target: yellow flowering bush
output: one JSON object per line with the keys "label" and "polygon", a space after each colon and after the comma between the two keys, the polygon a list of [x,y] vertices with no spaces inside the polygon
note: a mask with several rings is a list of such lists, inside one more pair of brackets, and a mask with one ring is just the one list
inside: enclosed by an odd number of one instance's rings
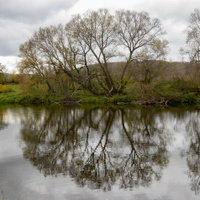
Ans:
{"label": "yellow flowering bush", "polygon": [[0,84],[0,93],[5,92],[7,90],[7,86],[5,85]]}

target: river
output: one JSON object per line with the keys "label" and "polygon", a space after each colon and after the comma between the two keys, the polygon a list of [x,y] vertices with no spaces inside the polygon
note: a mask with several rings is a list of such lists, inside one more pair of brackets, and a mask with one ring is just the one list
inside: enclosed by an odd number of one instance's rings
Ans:
{"label": "river", "polygon": [[195,200],[200,198],[200,113],[197,109],[172,107],[167,108],[155,107],[113,106],[97,107],[71,107],[51,106],[47,107],[39,106],[34,107],[12,106],[0,106],[0,183],[1,199],[10,200],[16,199],[21,200],[65,200],[159,200]]}

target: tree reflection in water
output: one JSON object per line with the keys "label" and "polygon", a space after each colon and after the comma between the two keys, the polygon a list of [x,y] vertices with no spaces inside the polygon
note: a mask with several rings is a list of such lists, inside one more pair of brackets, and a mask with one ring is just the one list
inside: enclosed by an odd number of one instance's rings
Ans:
{"label": "tree reflection in water", "polygon": [[200,194],[200,116],[199,116],[200,114],[198,110],[197,112],[195,112],[190,116],[190,120],[186,128],[189,134],[190,142],[189,148],[187,154],[187,164],[189,169],[188,174],[188,175],[191,180],[191,190],[195,192],[195,194]]}
{"label": "tree reflection in water", "polygon": [[0,109],[0,130],[2,130],[8,126],[8,125],[4,120],[4,111]]}
{"label": "tree reflection in water", "polygon": [[132,188],[142,186],[149,186],[153,179],[158,180],[161,178],[163,167],[166,167],[169,157],[166,146],[170,142],[170,138],[164,129],[161,115],[154,109],[150,110],[144,109],[139,110],[135,109],[117,109],[111,108],[97,109],[90,109],[66,108],[62,110],[48,110],[38,113],[27,114],[22,124],[21,137],[24,144],[23,149],[24,157],[28,159],[46,176],[51,175],[56,176],[60,174],[65,175],[70,175],[77,184],[82,187],[86,185],[92,189],[102,189],[105,191],[111,190],[114,184],[118,184],[120,188]]}

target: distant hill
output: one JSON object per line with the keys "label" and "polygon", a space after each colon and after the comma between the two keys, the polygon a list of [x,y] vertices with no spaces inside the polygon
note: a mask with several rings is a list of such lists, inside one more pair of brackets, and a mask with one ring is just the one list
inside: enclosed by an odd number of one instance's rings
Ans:
{"label": "distant hill", "polygon": [[[186,62],[176,62],[156,61],[149,61],[154,63],[152,67],[156,67],[160,66],[161,70],[162,68],[162,73],[160,74],[160,78],[165,79],[171,79],[191,77],[192,79],[195,75],[196,76],[200,77],[200,64],[193,64]],[[125,62],[110,62],[112,63],[108,63],[108,69],[110,73],[114,76],[118,77],[121,73],[125,64]],[[133,76],[137,75],[138,71],[139,68],[137,63],[134,60],[129,66],[126,72],[126,76]],[[7,73],[3,73],[2,77],[5,83],[13,82],[13,77],[16,76],[23,76],[21,77],[27,76],[31,76],[29,75],[22,75],[17,74],[15,75]],[[101,71],[100,67],[98,64],[94,64],[89,66],[90,70],[96,72]],[[85,73],[86,75],[86,70],[81,70],[83,74]]]}
{"label": "distant hill", "polygon": [[[162,78],[167,79],[171,79],[181,77],[191,76],[197,73],[197,70],[198,72],[200,68],[200,64],[192,65],[191,63],[185,62],[174,62],[158,61],[154,61],[153,67],[159,67],[157,66],[161,64],[162,74]],[[121,72],[125,64],[125,62],[111,62],[113,63],[108,63],[108,67],[111,74],[116,76],[121,74]],[[130,75],[130,74],[134,76],[134,74],[138,72],[138,66],[136,62],[131,62],[127,70],[126,75]],[[90,69],[92,69],[92,71],[98,71],[100,68],[98,64],[95,64],[90,66]]]}

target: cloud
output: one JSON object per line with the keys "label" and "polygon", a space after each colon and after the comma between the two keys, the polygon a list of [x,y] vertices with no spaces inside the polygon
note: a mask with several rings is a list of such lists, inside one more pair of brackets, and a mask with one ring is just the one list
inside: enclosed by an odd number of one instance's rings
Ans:
{"label": "cloud", "polygon": [[7,1],[0,0],[0,18],[3,19],[7,19],[19,22],[19,21],[25,23],[38,23],[45,20],[46,19],[50,16],[54,15],[54,14],[59,12],[62,10],[67,10],[73,6],[77,1],[78,0],[41,0],[14,0],[16,1],[10,0],[5,0]]}
{"label": "cloud", "polygon": [[13,21],[11,20],[4,20],[0,19],[0,55],[3,56],[12,55],[16,55],[18,51],[18,46],[19,42],[23,41],[29,34],[31,31],[32,25],[24,24],[17,22],[13,23]]}
{"label": "cloud", "polygon": [[34,32],[38,30],[39,27],[43,27],[52,24],[57,24],[62,22],[62,20],[66,20],[67,12],[78,0],[35,0],[5,0],[7,1],[0,0],[0,56],[18,56],[19,45],[25,42],[29,38],[31,37]]}
{"label": "cloud", "polygon": [[156,1],[149,1],[152,2],[147,4],[147,0],[141,0],[139,6],[138,4],[138,8],[143,8],[143,6],[141,6],[145,4],[145,11],[149,12],[152,15],[156,16],[162,20],[171,20],[174,22],[172,23],[181,22],[187,24],[189,16],[194,10],[195,8],[199,8],[200,6],[200,1],[198,0],[190,0],[190,3],[188,3],[188,0],[179,0],[173,1],[175,0],[161,1],[163,0],[159,1],[155,0]]}

